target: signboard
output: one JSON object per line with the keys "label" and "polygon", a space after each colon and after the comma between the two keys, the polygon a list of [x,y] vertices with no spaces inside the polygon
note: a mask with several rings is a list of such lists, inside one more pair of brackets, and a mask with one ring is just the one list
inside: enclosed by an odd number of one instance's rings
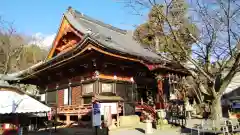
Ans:
{"label": "signboard", "polygon": [[95,126],[100,126],[101,124],[101,114],[100,110],[101,106],[99,103],[93,103],[92,108],[92,125]]}
{"label": "signboard", "polygon": [[240,107],[240,103],[233,103],[232,108],[237,109],[239,109]]}
{"label": "signboard", "polygon": [[112,114],[117,114],[118,110],[117,103],[99,103],[101,104],[101,108],[100,109],[101,115],[104,115],[104,109],[107,105],[108,108],[110,106],[111,111],[110,109],[111,113]]}

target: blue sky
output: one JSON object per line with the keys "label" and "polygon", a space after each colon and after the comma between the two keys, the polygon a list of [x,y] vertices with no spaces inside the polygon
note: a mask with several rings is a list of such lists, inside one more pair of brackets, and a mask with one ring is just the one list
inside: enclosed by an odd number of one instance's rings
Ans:
{"label": "blue sky", "polygon": [[67,10],[68,6],[72,6],[75,9],[87,15],[95,18],[123,29],[133,29],[132,25],[141,23],[144,19],[143,17],[132,15],[126,7],[123,6],[125,5],[117,0],[1,0],[0,9],[0,15],[6,20],[14,23],[14,27],[16,28],[18,32],[24,33],[28,35],[32,35],[36,33],[41,33],[46,35],[50,35],[56,33],[59,26],[60,22],[63,12]]}

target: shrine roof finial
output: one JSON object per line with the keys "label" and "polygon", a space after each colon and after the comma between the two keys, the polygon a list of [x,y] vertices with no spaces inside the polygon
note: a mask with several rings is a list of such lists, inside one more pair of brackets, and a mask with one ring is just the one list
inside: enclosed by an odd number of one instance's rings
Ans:
{"label": "shrine roof finial", "polygon": [[68,8],[68,11],[72,11],[72,7],[70,5]]}

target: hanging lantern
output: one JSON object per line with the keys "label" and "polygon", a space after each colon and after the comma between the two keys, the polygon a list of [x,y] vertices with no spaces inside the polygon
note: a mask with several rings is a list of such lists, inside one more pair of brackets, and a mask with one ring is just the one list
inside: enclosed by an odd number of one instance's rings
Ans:
{"label": "hanging lantern", "polygon": [[94,74],[95,77],[98,78],[99,78],[100,73],[98,72],[100,71],[95,71]]}
{"label": "hanging lantern", "polygon": [[84,77],[81,77],[81,82],[85,81],[84,80]]}
{"label": "hanging lantern", "polygon": [[68,82],[69,82],[68,84],[69,86],[73,83],[71,83],[71,79],[69,79]]}
{"label": "hanging lantern", "polygon": [[135,82],[134,81],[133,77],[130,78],[131,82]]}
{"label": "hanging lantern", "polygon": [[57,85],[56,83],[56,90],[59,86],[58,83]]}

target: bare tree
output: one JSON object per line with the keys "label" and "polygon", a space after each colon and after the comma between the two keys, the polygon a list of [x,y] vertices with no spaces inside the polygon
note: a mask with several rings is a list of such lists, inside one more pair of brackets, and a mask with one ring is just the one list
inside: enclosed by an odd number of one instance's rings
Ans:
{"label": "bare tree", "polygon": [[9,73],[15,66],[14,64],[13,66],[13,61],[14,61],[18,62],[20,54],[23,49],[24,40],[23,39],[19,34],[17,34],[15,29],[14,28],[12,23],[7,22],[2,19],[0,21],[0,73],[5,74]]}
{"label": "bare tree", "polygon": [[[3,76],[13,72],[17,72],[21,70],[23,70],[45,59],[46,55],[47,55],[47,51],[41,48],[37,45],[32,43],[35,43],[33,38],[24,35],[17,32],[13,26],[13,23],[8,22],[4,20],[0,17],[0,81],[1,80]],[[20,89],[29,93],[31,93],[31,95],[37,95],[38,93],[36,86],[28,85],[17,85]],[[28,44],[31,42],[32,44]]]}
{"label": "bare tree", "polygon": [[0,74],[7,74],[12,72],[16,72],[22,70],[23,70],[45,59],[46,55],[47,55],[47,51],[43,49],[34,43],[36,43],[32,37],[26,36],[22,34],[17,32],[14,28],[12,23],[4,21],[4,20],[0,18]]}
{"label": "bare tree", "polygon": [[[166,0],[162,1],[152,0],[125,0],[127,6],[132,8],[141,15],[139,8],[149,8],[154,15],[154,18],[150,16],[147,23],[152,22],[148,27],[151,31],[152,37],[151,39],[159,38],[165,46],[159,46],[165,49],[168,55],[164,55],[171,60],[175,61],[190,72],[193,81],[197,86],[198,93],[207,95],[212,100],[212,113],[213,119],[218,120],[222,117],[221,102],[221,98],[230,82],[239,70],[240,66],[240,53],[237,47],[240,45],[239,40],[240,21],[239,17],[240,13],[240,2],[235,0],[217,0],[213,1],[205,0],[194,0],[187,4],[192,9],[187,11],[187,17],[178,17],[181,12],[178,4],[185,0]],[[183,33],[180,28],[186,23],[186,20],[182,20],[184,18],[195,24],[199,33],[197,36],[192,33],[192,29],[185,27]],[[192,42],[185,42],[190,40]],[[189,66],[189,62],[192,66]],[[175,24],[177,21],[178,25]],[[163,57],[162,52],[160,53]]]}

